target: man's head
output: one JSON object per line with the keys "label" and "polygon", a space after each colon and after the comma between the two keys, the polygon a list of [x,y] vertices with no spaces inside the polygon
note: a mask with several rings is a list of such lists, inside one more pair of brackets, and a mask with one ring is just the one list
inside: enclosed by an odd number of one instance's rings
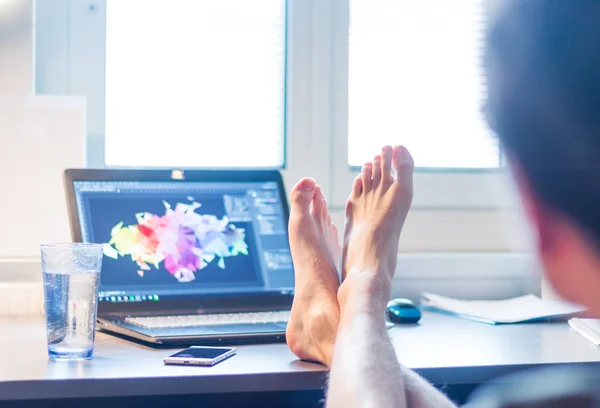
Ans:
{"label": "man's head", "polygon": [[489,88],[488,111],[490,125],[500,138],[514,171],[526,208],[536,232],[540,258],[553,285],[566,298],[586,305],[600,317],[600,0],[503,0],[503,8],[488,33],[485,62]]}

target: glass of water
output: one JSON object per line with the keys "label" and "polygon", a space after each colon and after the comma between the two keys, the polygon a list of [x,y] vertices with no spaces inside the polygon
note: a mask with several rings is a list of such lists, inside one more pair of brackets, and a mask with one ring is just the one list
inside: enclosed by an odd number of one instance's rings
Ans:
{"label": "glass of water", "polygon": [[44,287],[46,324],[49,356],[54,360],[69,360],[88,359],[93,355],[98,298],[98,290],[103,253],[103,246],[98,244],[71,243],[73,244],[41,244],[41,252]]}

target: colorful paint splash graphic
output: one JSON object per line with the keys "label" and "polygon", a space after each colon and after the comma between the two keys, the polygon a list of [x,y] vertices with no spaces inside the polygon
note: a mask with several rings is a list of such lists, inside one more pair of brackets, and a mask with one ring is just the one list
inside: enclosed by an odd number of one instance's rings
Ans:
{"label": "colorful paint splash graphic", "polygon": [[225,269],[225,258],[248,254],[248,248],[245,239],[245,230],[237,228],[229,222],[227,216],[220,219],[213,215],[203,215],[196,212],[201,204],[194,202],[188,204],[178,203],[173,210],[167,202],[163,201],[166,211],[164,215],[160,216],[146,212],[136,214],[137,224],[126,226],[121,222],[112,228],[110,241],[104,245],[104,255],[117,260],[119,256],[129,256],[139,267],[138,274],[143,277],[145,272],[150,270],[152,264],[157,270],[162,262],[166,270],[180,282],[189,282],[195,279],[195,273],[204,268],[216,258],[218,267]]}

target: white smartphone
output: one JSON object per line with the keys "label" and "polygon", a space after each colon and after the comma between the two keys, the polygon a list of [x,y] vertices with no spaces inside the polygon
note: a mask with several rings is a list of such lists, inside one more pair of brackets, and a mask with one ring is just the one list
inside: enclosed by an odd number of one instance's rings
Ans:
{"label": "white smartphone", "polygon": [[163,363],[170,365],[189,365],[212,366],[236,354],[237,350],[235,348],[215,347],[192,346],[192,347],[181,351],[165,358]]}

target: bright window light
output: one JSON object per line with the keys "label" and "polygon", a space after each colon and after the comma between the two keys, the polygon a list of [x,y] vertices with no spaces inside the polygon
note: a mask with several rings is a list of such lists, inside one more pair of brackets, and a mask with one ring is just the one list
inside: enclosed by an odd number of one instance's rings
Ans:
{"label": "bright window light", "polygon": [[373,158],[383,144],[404,144],[412,151],[417,167],[446,168],[497,168],[499,164],[499,148],[480,111],[485,95],[485,83],[481,63],[485,18],[484,0],[350,0],[349,111],[349,165],[358,166]]}
{"label": "bright window light", "polygon": [[284,165],[284,125],[286,17],[285,0],[128,0],[107,2],[106,33],[106,106],[105,161],[108,166],[165,167],[279,167]]}

